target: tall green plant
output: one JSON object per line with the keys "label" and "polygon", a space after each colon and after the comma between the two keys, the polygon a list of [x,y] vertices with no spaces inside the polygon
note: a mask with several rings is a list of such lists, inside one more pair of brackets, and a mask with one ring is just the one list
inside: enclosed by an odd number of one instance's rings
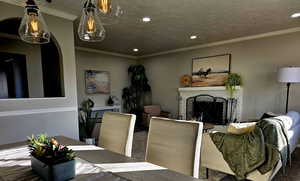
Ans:
{"label": "tall green plant", "polygon": [[151,87],[148,83],[148,79],[146,75],[145,69],[143,65],[133,65],[128,68],[128,73],[130,77],[131,82],[130,86],[123,89],[122,100],[123,98],[124,107],[127,112],[133,113],[137,114],[143,110],[143,99],[145,95],[146,92],[150,92],[151,91]]}
{"label": "tall green plant", "polygon": [[227,80],[225,81],[226,89],[229,92],[230,98],[233,98],[237,86],[241,86],[242,84],[242,79],[240,75],[236,73],[230,73],[228,76]]}
{"label": "tall green plant", "polygon": [[92,137],[92,133],[97,119],[97,115],[96,114],[93,118],[92,115],[92,108],[94,107],[94,103],[91,99],[87,99],[81,103],[81,107],[79,111],[79,117],[80,123],[79,121],[80,131],[81,136],[80,134],[81,139],[86,138],[90,138]]}

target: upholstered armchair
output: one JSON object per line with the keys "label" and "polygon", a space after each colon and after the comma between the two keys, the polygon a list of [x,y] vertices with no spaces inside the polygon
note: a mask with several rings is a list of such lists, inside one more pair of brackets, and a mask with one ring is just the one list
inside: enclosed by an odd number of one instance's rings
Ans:
{"label": "upholstered armchair", "polygon": [[149,127],[149,122],[150,124],[151,117],[159,117],[170,118],[171,115],[170,112],[164,111],[161,110],[161,106],[159,105],[147,105],[149,106],[144,106],[143,121],[144,125],[148,127]]}

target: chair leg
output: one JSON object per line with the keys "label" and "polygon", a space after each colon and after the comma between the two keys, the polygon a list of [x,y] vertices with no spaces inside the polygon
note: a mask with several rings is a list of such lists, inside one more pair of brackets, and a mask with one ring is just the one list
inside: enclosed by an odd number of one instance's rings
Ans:
{"label": "chair leg", "polygon": [[210,178],[209,177],[209,170],[210,169],[206,168],[206,179]]}

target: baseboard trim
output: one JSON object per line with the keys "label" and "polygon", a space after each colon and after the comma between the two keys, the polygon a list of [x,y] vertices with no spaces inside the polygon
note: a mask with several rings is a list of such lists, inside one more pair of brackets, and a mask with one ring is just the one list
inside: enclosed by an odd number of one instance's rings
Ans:
{"label": "baseboard trim", "polygon": [[4,111],[0,112],[0,117],[18,116],[24,115],[41,114],[50,113],[67,112],[71,112],[76,111],[79,109],[76,107],[62,107],[60,108],[54,108],[36,109],[24,110],[8,111]]}

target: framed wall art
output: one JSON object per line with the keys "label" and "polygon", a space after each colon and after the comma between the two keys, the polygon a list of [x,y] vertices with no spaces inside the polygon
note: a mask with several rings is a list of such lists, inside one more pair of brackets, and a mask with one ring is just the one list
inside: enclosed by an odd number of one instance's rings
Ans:
{"label": "framed wall art", "polygon": [[110,77],[109,72],[105,71],[90,70],[86,70],[85,73],[85,85],[86,93],[89,94],[109,94],[110,92]]}
{"label": "framed wall art", "polygon": [[192,86],[223,86],[225,85],[225,81],[227,78],[231,68],[231,54],[223,54],[221,55],[212,56],[206,57],[197,57],[193,58],[192,69]]}

